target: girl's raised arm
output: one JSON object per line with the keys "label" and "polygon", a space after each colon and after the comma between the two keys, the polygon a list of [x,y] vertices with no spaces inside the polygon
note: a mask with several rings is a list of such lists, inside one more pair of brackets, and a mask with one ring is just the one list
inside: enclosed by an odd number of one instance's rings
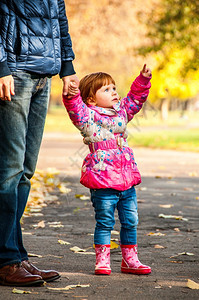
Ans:
{"label": "girl's raised arm", "polygon": [[131,86],[130,90],[126,97],[121,101],[122,107],[123,105],[126,110],[128,118],[128,122],[133,118],[135,114],[139,112],[143,105],[143,104],[147,99],[151,85],[150,80],[152,76],[151,74],[151,70],[144,65],[142,71],[141,71],[139,76],[135,79]]}

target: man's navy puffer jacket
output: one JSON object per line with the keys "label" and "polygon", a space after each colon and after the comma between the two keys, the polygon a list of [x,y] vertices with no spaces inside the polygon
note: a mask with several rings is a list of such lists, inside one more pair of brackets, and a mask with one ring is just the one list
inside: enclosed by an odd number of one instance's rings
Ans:
{"label": "man's navy puffer jacket", "polygon": [[54,75],[60,72],[60,76],[70,75],[75,73],[73,68],[72,61],[74,59],[74,55],[70,36],[68,32],[68,22],[66,17],[64,0],[0,0],[0,77],[10,75],[12,71],[21,70],[42,74]]}

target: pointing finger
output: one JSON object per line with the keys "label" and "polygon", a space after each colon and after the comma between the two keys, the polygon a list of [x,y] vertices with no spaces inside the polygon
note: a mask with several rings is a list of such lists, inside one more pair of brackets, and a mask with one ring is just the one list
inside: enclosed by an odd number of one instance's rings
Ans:
{"label": "pointing finger", "polygon": [[146,71],[146,64],[144,64],[142,71],[144,74]]}

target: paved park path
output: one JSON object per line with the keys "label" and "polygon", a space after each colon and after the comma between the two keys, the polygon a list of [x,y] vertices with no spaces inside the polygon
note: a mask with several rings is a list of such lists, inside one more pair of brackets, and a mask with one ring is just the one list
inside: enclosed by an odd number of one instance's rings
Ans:
{"label": "paved park path", "polygon": [[[71,134],[48,133],[44,135],[38,163],[38,168],[45,169],[49,167],[55,167],[70,176],[79,176],[82,162],[83,159],[88,152],[88,147],[82,143],[82,139],[79,133]],[[134,148],[134,155],[142,176],[168,176],[187,177],[196,175],[199,179],[199,153],[187,152],[183,152],[171,150],[165,150],[142,148]]]}
{"label": "paved park path", "polygon": [[[137,188],[139,211],[139,218],[138,239],[140,260],[152,267],[152,274],[148,276],[139,276],[120,273],[121,255],[120,248],[111,250],[111,260],[112,274],[108,276],[93,276],[95,259],[93,244],[94,218],[93,209],[89,199],[81,200],[75,197],[76,194],[82,194],[89,197],[89,191],[79,184],[80,167],[84,156],[87,152],[87,148],[83,146],[79,135],[45,134],[43,141],[38,163],[38,169],[56,168],[61,170],[61,179],[71,188],[71,192],[65,195],[58,194],[59,201],[50,204],[42,210],[42,215],[36,214],[24,220],[24,237],[25,245],[29,252],[41,255],[41,257],[31,257],[31,261],[38,266],[45,268],[55,268],[61,272],[62,278],[53,283],[48,283],[44,287],[30,288],[19,288],[23,290],[27,290],[32,293],[25,295],[12,294],[12,287],[1,287],[0,299],[28,299],[50,300],[59,299],[90,299],[147,300],[199,299],[199,290],[186,287],[189,279],[199,284],[199,153],[195,153],[137,148],[133,150],[144,181]],[[116,220],[115,231],[111,237],[119,241],[119,223],[116,213]],[[49,288],[63,288],[69,285],[81,285],[69,290],[54,290]],[[76,246],[87,251],[75,254],[70,248]],[[32,226],[43,220],[47,226],[37,228]],[[64,227],[50,227],[51,222],[60,222]],[[57,242],[61,239],[71,244],[62,245]]]}

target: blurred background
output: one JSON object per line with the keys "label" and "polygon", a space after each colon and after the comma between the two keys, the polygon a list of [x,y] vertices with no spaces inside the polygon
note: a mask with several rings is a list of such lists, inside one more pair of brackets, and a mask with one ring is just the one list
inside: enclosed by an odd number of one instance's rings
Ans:
{"label": "blurred background", "polygon": [[[199,152],[199,45],[198,41],[199,23],[199,0],[127,0],[123,1],[117,0],[73,0],[66,2],[66,10],[69,22],[69,31],[71,36],[76,57],[74,64],[79,79],[91,72],[103,71],[111,74],[115,80],[119,94],[124,97],[128,91],[132,81],[139,73],[144,63],[153,70],[152,86],[148,101],[141,112],[134,117],[134,122],[129,124],[129,141],[130,145],[157,148],[173,149]],[[76,129],[69,120],[61,101],[62,82],[57,75],[52,81],[52,88],[49,111],[47,119],[45,131],[51,132],[76,133]]]}

